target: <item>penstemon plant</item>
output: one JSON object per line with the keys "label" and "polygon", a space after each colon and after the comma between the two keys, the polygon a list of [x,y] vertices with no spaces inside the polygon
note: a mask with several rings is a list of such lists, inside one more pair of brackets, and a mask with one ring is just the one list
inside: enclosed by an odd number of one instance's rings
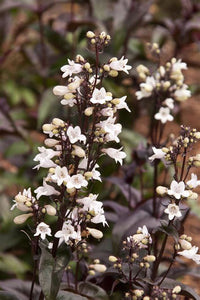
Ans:
{"label": "penstemon plant", "polygon": [[[98,259],[93,262],[87,261],[87,254],[88,250],[87,239],[91,236],[96,239],[102,239],[103,232],[96,228],[97,224],[108,225],[104,214],[103,203],[97,199],[98,195],[90,192],[94,180],[102,181],[98,163],[100,156],[107,155],[121,164],[126,155],[121,148],[112,148],[108,146],[110,142],[120,143],[119,135],[122,129],[122,125],[116,122],[116,114],[119,109],[125,109],[130,111],[125,101],[127,97],[113,98],[111,93],[106,91],[103,85],[104,78],[108,76],[115,77],[123,70],[126,74],[131,68],[123,56],[119,61],[116,57],[101,66],[98,57],[110,40],[110,36],[103,32],[97,35],[90,31],[86,33],[91,48],[95,53],[96,64],[93,66],[80,55],[77,55],[75,61],[68,59],[68,64],[61,67],[62,77],[66,79],[66,84],[53,87],[53,93],[61,98],[61,104],[73,108],[73,118],[77,117],[75,125],[69,120],[62,120],[55,117],[50,124],[43,124],[43,133],[49,136],[44,141],[45,146],[39,147],[39,152],[33,160],[37,162],[36,169],[47,168],[47,175],[43,180],[43,185],[34,190],[33,195],[30,188],[18,194],[15,198],[12,209],[16,208],[24,213],[14,218],[14,223],[21,224],[30,218],[34,221],[30,232],[26,232],[31,241],[34,264],[33,276],[29,299],[33,299],[34,287],[38,273],[41,290],[40,299],[57,299],[61,282],[65,268],[67,267],[67,279],[65,283],[65,288],[79,294],[84,294],[84,284],[87,280],[87,275],[105,271],[106,267]],[[83,268],[87,271],[82,276],[83,285],[79,285],[80,273]],[[55,225],[49,223],[48,215],[53,216]],[[75,266],[71,272],[69,262],[75,261]]]}

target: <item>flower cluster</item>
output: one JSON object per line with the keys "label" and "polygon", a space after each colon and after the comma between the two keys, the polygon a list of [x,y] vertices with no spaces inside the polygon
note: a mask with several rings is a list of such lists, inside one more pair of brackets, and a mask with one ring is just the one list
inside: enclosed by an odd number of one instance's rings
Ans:
{"label": "flower cluster", "polygon": [[[116,115],[118,110],[123,109],[130,111],[125,101],[127,96],[119,98],[114,98],[112,94],[106,91],[102,84],[104,77],[109,76],[116,77],[121,70],[127,73],[132,68],[127,65],[127,60],[123,56],[121,59],[113,58],[103,65],[99,65],[99,55],[102,51],[104,46],[108,44],[110,37],[103,32],[97,36],[92,32],[86,33],[92,48],[94,48],[96,56],[96,65],[94,66],[84,59],[81,55],[77,55],[75,61],[69,59],[67,64],[61,67],[62,77],[66,79],[66,84],[55,86],[53,90],[54,94],[61,97],[61,105],[68,106],[73,109],[73,113],[77,118],[77,124],[73,125],[69,120],[65,121],[58,118],[54,118],[51,123],[45,124],[42,127],[44,134],[48,135],[44,142],[46,147],[43,146],[38,148],[39,152],[33,160],[38,163],[34,168],[38,169],[43,168],[47,168],[47,175],[43,180],[43,185],[34,190],[36,197],[32,197],[30,189],[19,194],[15,198],[15,203],[13,207],[17,207],[19,210],[28,212],[29,213],[15,218],[15,223],[22,223],[28,218],[32,216],[36,225],[35,232],[35,236],[39,236],[44,240],[47,236],[54,237],[53,244],[53,250],[63,242],[69,245],[77,245],[81,240],[86,238],[90,235],[98,239],[102,238],[103,233],[95,228],[90,228],[91,224],[107,224],[104,213],[103,203],[97,200],[98,194],[89,193],[87,188],[95,180],[101,181],[101,175],[98,170],[99,166],[97,162],[100,156],[106,154],[121,164],[126,155],[121,148],[118,149],[105,146],[110,142],[120,143],[119,134],[121,133],[122,127],[120,123],[116,123]],[[59,226],[55,234],[51,234],[51,228],[44,222],[46,213],[50,215],[56,215]],[[40,200],[41,197],[47,200]],[[44,206],[43,201],[47,202]]]}
{"label": "flower cluster", "polygon": [[174,117],[170,114],[174,107],[174,100],[181,102],[187,100],[191,96],[191,92],[188,90],[188,86],[184,82],[184,77],[182,71],[187,69],[187,65],[179,59],[180,60],[176,60],[176,58],[172,58],[171,61],[166,63],[165,66],[160,66],[152,75],[149,69],[143,65],[138,65],[137,70],[139,77],[142,81],[140,84],[140,90],[136,92],[136,96],[138,100],[146,98],[151,98],[156,101],[155,105],[156,109],[154,116],[155,120],[159,120],[163,125],[168,121],[172,121]]}

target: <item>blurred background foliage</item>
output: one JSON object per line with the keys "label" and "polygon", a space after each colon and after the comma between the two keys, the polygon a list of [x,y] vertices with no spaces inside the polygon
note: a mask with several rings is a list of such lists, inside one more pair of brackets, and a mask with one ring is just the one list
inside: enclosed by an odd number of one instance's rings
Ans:
{"label": "blurred background foliage", "polygon": [[[133,66],[129,76],[121,75],[115,79],[106,79],[105,84],[106,89],[119,97],[128,94],[127,101],[133,113],[120,112],[119,118],[124,128],[121,138],[127,156],[126,165],[120,172],[110,160],[104,160],[102,169],[104,178],[118,173],[122,177],[109,177],[107,184],[108,189],[103,189],[103,185],[96,184],[94,188],[100,193],[100,198],[104,199],[108,219],[112,224],[103,243],[97,249],[95,255],[103,259],[103,249],[110,253],[116,253],[118,245],[124,235],[135,231],[132,225],[133,215],[127,208],[133,209],[137,203],[131,203],[126,184],[130,183],[128,177],[132,178],[133,186],[137,188],[140,184],[140,179],[134,178],[135,174],[145,173],[143,179],[146,184],[146,197],[150,197],[149,190],[152,179],[152,168],[146,164],[146,154],[142,152],[146,141],[144,137],[148,136],[148,116],[142,106],[136,102],[135,92],[139,84],[135,69],[141,63],[146,65],[153,70],[156,66],[157,62],[149,56],[146,42],[156,42],[162,47],[163,62],[174,56],[182,57],[190,69],[186,74],[186,80],[189,84],[194,96],[188,104],[180,104],[180,114],[167,131],[176,133],[178,129],[177,122],[200,128],[198,117],[200,110],[198,96],[200,89],[198,78],[200,71],[200,5],[198,0],[170,0],[166,1],[158,0],[74,0],[70,1],[62,0],[1,0],[0,5],[0,82],[0,217],[0,280],[13,277],[30,279],[31,273],[31,255],[28,237],[24,231],[25,226],[18,227],[13,224],[13,219],[15,212],[10,211],[11,201],[16,194],[24,188],[30,187],[35,188],[41,183],[44,172],[33,170],[33,159],[44,138],[41,129],[42,124],[49,121],[54,117],[66,118],[73,117],[72,111],[68,108],[60,105],[59,100],[52,93],[52,86],[64,83],[59,72],[60,67],[67,62],[67,58],[74,59],[76,54],[81,54],[87,59],[94,60],[93,53],[88,50],[85,35],[88,30],[99,31],[105,31],[111,35],[112,41],[101,56],[102,62],[114,56],[120,57],[124,54],[129,60],[129,64]],[[127,228],[121,225],[120,217],[123,213]],[[134,200],[138,197],[138,191],[133,187],[132,193]],[[108,238],[114,225],[112,240]],[[116,206],[110,201],[115,198]],[[148,218],[148,212],[143,217]],[[129,198],[128,205],[125,198]],[[131,216],[127,220],[127,213]],[[151,219],[151,226],[155,225]],[[134,221],[136,229],[138,223]]]}

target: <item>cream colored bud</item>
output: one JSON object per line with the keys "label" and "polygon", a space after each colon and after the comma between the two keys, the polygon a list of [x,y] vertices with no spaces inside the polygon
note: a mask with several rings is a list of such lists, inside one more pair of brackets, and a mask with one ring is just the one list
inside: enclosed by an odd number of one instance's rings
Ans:
{"label": "cream colored bud", "polygon": [[89,234],[91,234],[94,238],[99,239],[101,239],[103,237],[103,233],[99,230],[92,228],[87,227],[86,229],[88,230]]}
{"label": "cream colored bud", "polygon": [[47,138],[46,140],[45,138],[44,144],[48,147],[53,147],[59,143],[59,141],[55,139]]}
{"label": "cream colored bud", "polygon": [[186,198],[189,200],[197,200],[198,198],[198,194],[189,190],[189,196]]}
{"label": "cream colored bud", "polygon": [[194,136],[196,139],[200,139],[200,132],[196,132],[195,131]]}
{"label": "cream colored bud", "polygon": [[150,297],[148,296],[146,296],[142,299],[145,300],[150,300]]}
{"label": "cream colored bud", "polygon": [[179,245],[180,244],[182,249],[185,250],[190,250],[192,247],[191,243],[183,239],[180,239],[179,241]]}
{"label": "cream colored bud", "polygon": [[153,255],[147,255],[145,258],[144,256],[144,260],[148,262],[154,262],[156,259],[157,258]]}
{"label": "cream colored bud", "polygon": [[134,294],[138,297],[141,297],[144,293],[144,291],[142,290],[134,290]]}
{"label": "cream colored bud", "polygon": [[52,205],[47,205],[43,206],[45,207],[47,214],[51,216],[55,216],[57,211],[56,210]]}
{"label": "cream colored bud", "polygon": [[67,100],[69,100],[75,98],[75,95],[72,93],[68,93],[64,95],[64,99]]}
{"label": "cream colored bud", "polygon": [[104,32],[105,31],[101,32],[99,36],[101,38],[99,39],[104,39],[106,37],[106,33]]}
{"label": "cream colored bud", "polygon": [[55,172],[55,168],[50,168],[49,171],[50,174],[54,174]]}
{"label": "cream colored bud", "polygon": [[118,261],[118,258],[114,256],[109,256],[109,261],[114,263]]}
{"label": "cream colored bud", "polygon": [[73,146],[74,150],[72,151],[72,155],[73,155],[77,156],[81,158],[85,157],[85,152],[80,146],[74,145]]}
{"label": "cream colored bud", "polygon": [[190,242],[192,241],[192,237],[191,236],[187,236],[186,239],[189,243]]}
{"label": "cream colored bud", "polygon": [[150,264],[147,262],[146,261],[145,266],[146,268],[150,268]]}
{"label": "cream colored bud", "polygon": [[165,71],[166,72],[164,67],[162,66],[160,66],[159,71],[161,76],[163,77],[165,75]]}
{"label": "cream colored bud", "polygon": [[57,129],[53,129],[52,133],[53,131],[53,134],[57,134],[58,132],[58,130]]}
{"label": "cream colored bud", "polygon": [[91,40],[91,44],[95,44],[96,42],[94,38],[92,39]]}
{"label": "cream colored bud", "polygon": [[26,214],[23,214],[15,217],[13,221],[14,221],[15,224],[22,224],[27,221],[28,218],[34,215],[32,214],[34,213],[30,213]]}
{"label": "cream colored bud", "polygon": [[156,189],[156,193],[159,195],[164,196],[166,194],[167,194],[168,189],[166,187],[162,186],[158,186]]}
{"label": "cream colored bud", "polygon": [[170,81],[165,81],[163,84],[164,91],[165,90],[167,90],[170,86],[170,84],[171,86]]}
{"label": "cream colored bud", "polygon": [[86,37],[89,38],[94,38],[95,37],[95,33],[91,31],[89,31],[86,33]]}
{"label": "cream colored bud", "polygon": [[88,274],[89,272],[89,276],[90,275],[94,276],[95,275],[95,271],[93,270],[89,270]]}
{"label": "cream colored bud", "polygon": [[180,246],[181,245],[177,244],[176,243],[175,248],[177,251],[180,250]]}
{"label": "cream colored bud", "polygon": [[106,39],[109,40],[111,39],[111,36],[110,35],[106,35]]}
{"label": "cream colored bud", "polygon": [[109,72],[110,70],[110,66],[106,64],[103,66],[104,71]]}
{"label": "cream colored bud", "polygon": [[58,118],[54,118],[52,121],[52,124],[56,126],[64,126],[65,125],[64,121]]}
{"label": "cream colored bud", "polygon": [[120,102],[120,100],[116,98],[112,100],[111,103],[115,105],[118,105]]}
{"label": "cream colored bud", "polygon": [[46,213],[46,209],[45,208],[41,208],[43,209],[41,210],[44,215]]}
{"label": "cream colored bud", "polygon": [[19,194],[15,196],[15,201],[19,203],[23,203],[27,201],[28,198],[26,196]]}
{"label": "cream colored bud", "polygon": [[55,130],[55,126],[52,124],[45,124],[42,126],[42,130],[45,132],[46,131],[53,131],[54,128]]}
{"label": "cream colored bud", "polygon": [[195,167],[200,167],[200,161],[194,161],[193,164]]}
{"label": "cream colored bud", "polygon": [[89,107],[85,109],[84,114],[87,116],[91,116],[93,113],[94,107]]}
{"label": "cream colored bud", "polygon": [[187,237],[187,235],[186,234],[182,234],[180,237],[180,239],[186,239]]}
{"label": "cream colored bud", "polygon": [[25,204],[27,207],[31,207],[32,206],[32,202],[30,201],[26,201]]}
{"label": "cream colored bud", "polygon": [[138,73],[149,73],[149,69],[145,66],[141,64],[137,66],[136,69]]}
{"label": "cream colored bud", "polygon": [[175,286],[173,290],[172,289],[172,293],[176,293],[177,294],[181,292],[181,286]]}
{"label": "cream colored bud", "polygon": [[110,62],[113,62],[118,60],[117,57],[112,57],[110,60]]}
{"label": "cream colored bud", "polygon": [[71,195],[75,194],[76,190],[75,188],[68,188],[66,189],[69,194]]}
{"label": "cream colored bud", "polygon": [[187,144],[188,142],[189,144],[189,138],[187,137],[185,138],[184,138],[183,142]]}
{"label": "cream colored bud", "polygon": [[166,147],[163,147],[162,150],[162,151],[166,153],[170,150]]}
{"label": "cream colored bud", "polygon": [[109,73],[110,76],[113,77],[117,77],[118,75],[118,71],[114,70],[111,70]]}
{"label": "cream colored bud", "polygon": [[90,68],[90,63],[87,62],[87,64],[86,62],[84,66],[86,70],[89,70]]}
{"label": "cream colored bud", "polygon": [[83,56],[82,56],[78,54],[76,57],[76,62],[84,62],[84,60]]}
{"label": "cream colored bud", "polygon": [[84,177],[88,180],[92,178],[93,177],[93,173],[88,171],[89,172],[85,172],[84,175]]}
{"label": "cream colored bud", "polygon": [[105,265],[101,264],[93,264],[89,266],[90,268],[95,270],[96,271],[101,273],[105,272],[107,268],[106,267]]}

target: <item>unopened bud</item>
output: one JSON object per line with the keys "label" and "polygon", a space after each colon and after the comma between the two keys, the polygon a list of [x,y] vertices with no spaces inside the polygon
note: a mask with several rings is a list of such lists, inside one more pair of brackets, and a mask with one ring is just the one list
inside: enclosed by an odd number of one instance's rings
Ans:
{"label": "unopened bud", "polygon": [[144,293],[144,291],[140,290],[134,290],[134,294],[138,297],[141,297]]}
{"label": "unopened bud", "polygon": [[84,114],[87,116],[91,116],[93,113],[94,107],[89,107],[85,109]]}
{"label": "unopened bud", "polygon": [[84,66],[86,70],[89,70],[90,68],[90,63],[87,62],[87,64],[86,62]]}
{"label": "unopened bud", "polygon": [[195,131],[194,136],[196,139],[200,139],[200,132],[196,132]]}
{"label": "unopened bud", "polygon": [[90,275],[94,276],[95,275],[95,271],[93,270],[89,270],[88,274],[89,272],[89,276]]}
{"label": "unopened bud", "polygon": [[156,259],[157,258],[153,255],[147,255],[145,258],[144,256],[144,260],[148,262],[154,262]]}
{"label": "unopened bud", "polygon": [[112,100],[111,103],[115,105],[118,105],[120,103],[120,99],[116,98]]}
{"label": "unopened bud", "polygon": [[91,235],[95,238],[97,239],[101,239],[103,237],[103,233],[99,230],[92,228],[86,227],[88,228],[86,228]]}
{"label": "unopened bud", "polygon": [[85,172],[84,175],[84,177],[89,180],[89,179],[93,177],[93,173],[88,171],[89,172]]}
{"label": "unopened bud", "polygon": [[109,256],[109,261],[114,263],[114,262],[118,261],[118,258],[114,256]]}
{"label": "unopened bud", "polygon": [[74,188],[68,188],[66,189],[69,194],[72,195],[76,192],[76,189]]}
{"label": "unopened bud", "polygon": [[73,146],[74,150],[72,151],[72,155],[73,155],[77,156],[81,158],[85,157],[85,152],[80,146],[74,145]]}
{"label": "unopened bud", "polygon": [[64,121],[58,118],[54,118],[52,121],[52,124],[56,126],[64,126],[65,122],[64,124]]}
{"label": "unopened bud", "polygon": [[190,250],[192,247],[191,243],[183,239],[180,239],[179,241],[179,245],[180,244],[182,249],[185,250]]}
{"label": "unopened bud", "polygon": [[47,214],[51,216],[55,216],[56,214],[56,209],[51,205],[47,205],[43,206],[45,207]]}
{"label": "unopened bud", "polygon": [[30,213],[26,214],[23,214],[15,217],[13,221],[14,221],[15,224],[22,224],[27,221],[28,218],[34,215],[32,214],[34,213]]}
{"label": "unopened bud", "polygon": [[173,290],[172,289],[172,293],[176,293],[177,294],[181,292],[181,286],[175,286]]}
{"label": "unopened bud", "polygon": [[167,194],[168,189],[166,187],[162,186],[158,186],[156,189],[156,193],[159,195],[164,196],[166,194]]}
{"label": "unopened bud", "polygon": [[109,73],[110,76],[113,77],[117,77],[118,75],[118,71],[114,70],[111,70]]}
{"label": "unopened bud", "polygon": [[42,129],[44,132],[48,131],[46,132],[50,131],[54,131],[52,130],[56,127],[54,125],[50,124],[44,124],[42,127]]}
{"label": "unopened bud", "polygon": [[64,99],[66,100],[70,100],[76,97],[75,96],[73,93],[68,93],[64,95]]}
{"label": "unopened bud", "polygon": [[106,64],[106,65],[103,66],[104,71],[109,72],[110,70],[110,66]]}
{"label": "unopened bud", "polygon": [[189,196],[186,198],[189,200],[197,200],[198,198],[198,194],[189,190]]}
{"label": "unopened bud", "polygon": [[59,141],[55,139],[47,138],[46,140],[45,138],[44,144],[49,147],[53,147],[59,143]]}
{"label": "unopened bud", "polygon": [[106,269],[107,269],[105,265],[101,264],[95,264],[88,266],[98,272],[102,273],[106,271]]}
{"label": "unopened bud", "polygon": [[94,38],[95,37],[95,33],[91,31],[89,31],[86,33],[86,37],[89,38]]}

